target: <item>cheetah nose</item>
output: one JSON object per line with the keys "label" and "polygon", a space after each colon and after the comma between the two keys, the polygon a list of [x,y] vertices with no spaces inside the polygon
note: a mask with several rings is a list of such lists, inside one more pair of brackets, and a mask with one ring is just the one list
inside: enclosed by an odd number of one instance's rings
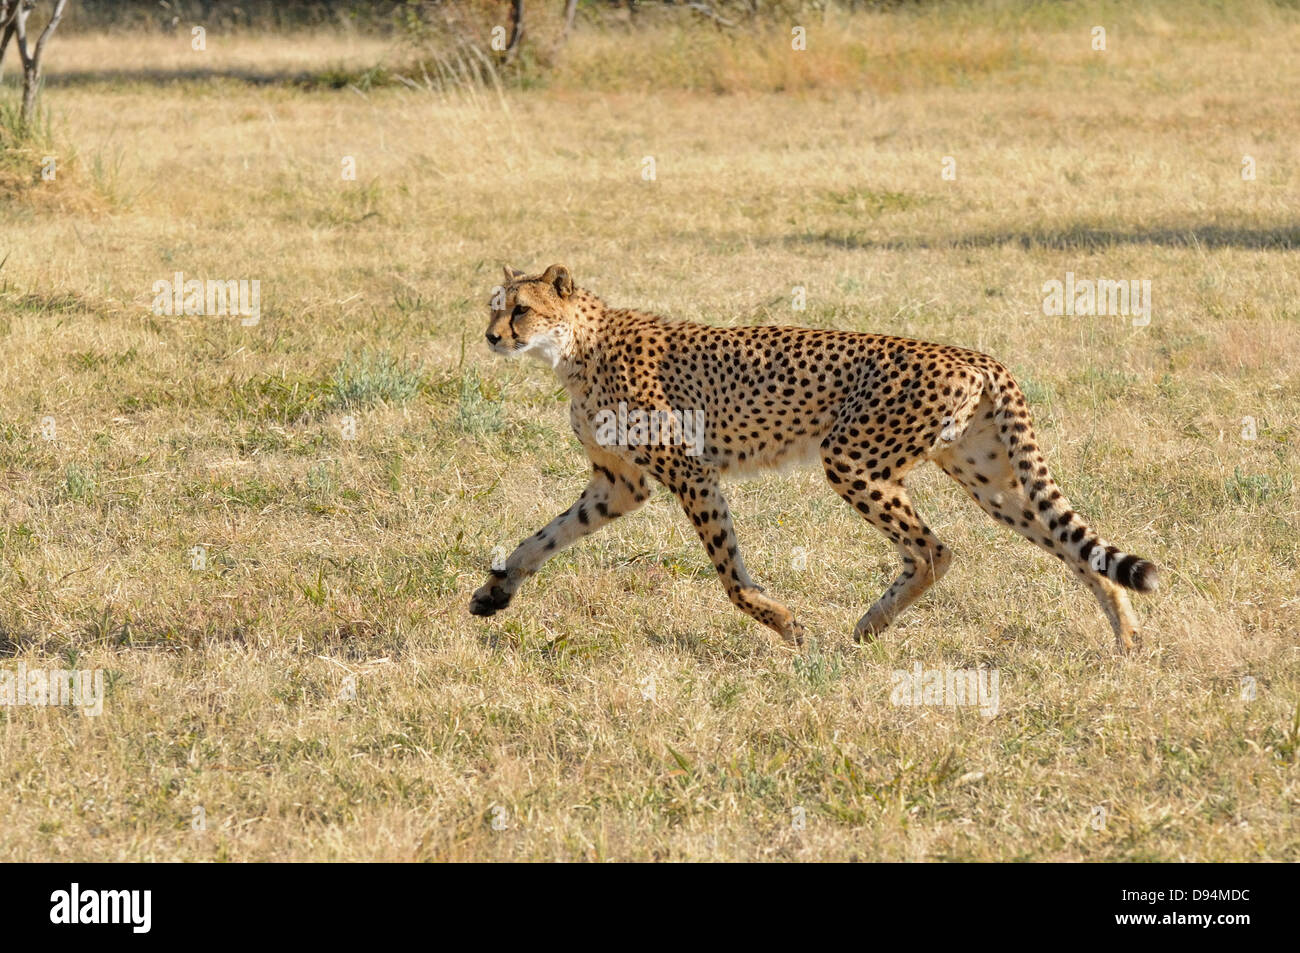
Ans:
{"label": "cheetah nose", "polygon": [[500,335],[490,332],[486,334],[486,341],[491,345],[495,345],[499,343],[501,339]]}

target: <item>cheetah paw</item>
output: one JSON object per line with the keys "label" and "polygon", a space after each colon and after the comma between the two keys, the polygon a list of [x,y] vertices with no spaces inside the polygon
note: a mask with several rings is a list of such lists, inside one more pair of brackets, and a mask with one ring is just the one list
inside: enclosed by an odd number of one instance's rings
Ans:
{"label": "cheetah paw", "polygon": [[508,606],[511,600],[511,595],[503,590],[499,584],[489,582],[474,593],[470,601],[469,610],[474,615],[487,617]]}
{"label": "cheetah paw", "polygon": [[786,641],[798,647],[804,647],[806,639],[806,630],[800,623],[792,619],[789,624],[786,633],[783,634]]}

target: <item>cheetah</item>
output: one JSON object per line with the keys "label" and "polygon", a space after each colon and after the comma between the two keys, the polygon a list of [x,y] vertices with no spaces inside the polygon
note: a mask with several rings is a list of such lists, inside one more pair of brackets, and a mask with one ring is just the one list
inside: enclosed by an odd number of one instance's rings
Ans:
{"label": "cheetah", "polygon": [[[953,478],[986,513],[1061,560],[1099,600],[1122,652],[1135,648],[1139,624],[1124,589],[1150,593],[1157,588],[1157,567],[1104,541],[1071,506],[1052,478],[1034,435],[1024,394],[1003,365],[983,352],[879,334],[773,326],[721,328],[671,320],[634,310],[609,308],[595,295],[576,286],[565,266],[554,265],[531,277],[506,266],[504,284],[495,289],[485,338],[491,351],[504,356],[531,355],[550,365],[570,396],[570,423],[591,462],[592,476],[576,503],[521,543],[472,596],[469,610],[487,617],[508,606],[522,582],[557,552],[647,502],[651,477],[673,492],[699,536],[732,604],[797,648],[806,632],[788,607],[767,595],[747,573],[720,480],[803,462],[819,462],[835,492],[892,542],[903,562],[900,574],[854,627],[855,642],[874,639],[947,572],[952,556],[911,504],[904,481],[914,467],[928,459]],[[658,415],[658,429],[623,425],[633,416],[643,425],[647,411]],[[700,417],[696,440],[684,433],[691,410]]]}

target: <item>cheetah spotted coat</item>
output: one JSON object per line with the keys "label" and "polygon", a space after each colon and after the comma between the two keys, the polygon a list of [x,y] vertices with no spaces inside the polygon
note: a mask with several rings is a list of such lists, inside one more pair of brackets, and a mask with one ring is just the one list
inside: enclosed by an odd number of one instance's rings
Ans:
{"label": "cheetah spotted coat", "polygon": [[[1062,561],[1096,595],[1122,649],[1133,648],[1139,625],[1124,590],[1152,591],[1158,583],[1154,565],[1107,542],[1074,510],[1054,481],[1036,441],[1024,395],[1005,367],[987,355],[957,347],[876,334],[784,327],[710,327],[607,306],[595,296],[574,286],[566,269],[555,265],[539,276],[527,276],[509,269],[493,299],[487,341],[498,354],[532,353],[552,365],[571,398],[571,424],[592,462],[592,479],[575,504],[521,544],[473,596],[470,612],[488,616],[507,606],[521,583],[557,551],[646,502],[651,477],[670,489],[690,518],[733,604],[792,644],[803,644],[804,630],[787,607],[765,594],[746,572],[720,479],[803,462],[819,461],[834,491],[894,544],[902,560],[902,572],[855,626],[856,640],[874,638],[947,571],[952,555],[913,508],[904,482],[911,469],[929,459],[960,484],[983,510]],[[683,441],[639,442],[615,443],[603,436],[596,422],[619,405],[636,410],[693,411],[703,420],[703,446],[694,454]]]}

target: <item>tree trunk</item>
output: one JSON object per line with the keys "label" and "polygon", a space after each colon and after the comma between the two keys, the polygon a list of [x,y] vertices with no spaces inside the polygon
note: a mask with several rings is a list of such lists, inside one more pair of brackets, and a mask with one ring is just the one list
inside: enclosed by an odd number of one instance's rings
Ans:
{"label": "tree trunk", "polygon": [[[566,0],[563,36],[567,38],[572,28],[576,14],[578,0]],[[0,50],[0,56],[2,56],[2,50]]]}
{"label": "tree trunk", "polygon": [[13,23],[22,74],[22,104],[20,116],[22,125],[28,126],[34,113],[35,86],[34,73],[40,68],[33,55],[29,53],[27,43],[27,21],[33,6],[26,0],[18,0],[15,9]]}
{"label": "tree trunk", "polygon": [[24,125],[30,125],[34,119],[36,99],[39,88],[40,78],[39,64],[28,65],[24,63],[21,112],[21,120]]}

